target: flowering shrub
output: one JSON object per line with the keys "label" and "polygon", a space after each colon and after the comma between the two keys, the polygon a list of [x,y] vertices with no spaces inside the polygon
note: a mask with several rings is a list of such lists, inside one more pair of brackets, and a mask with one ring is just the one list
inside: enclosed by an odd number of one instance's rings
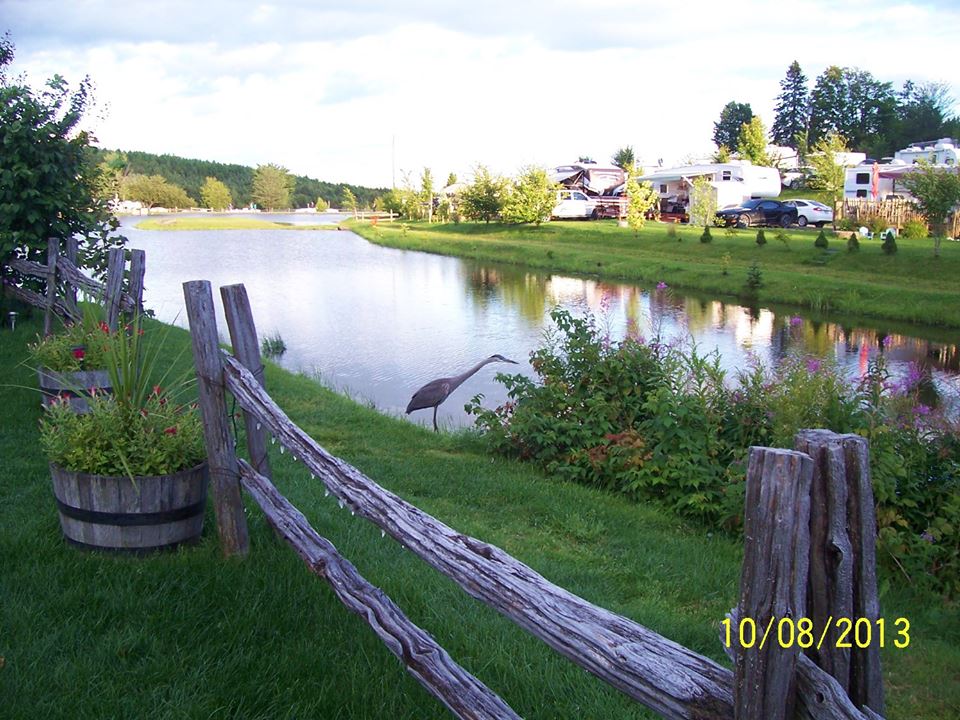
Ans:
{"label": "flowering shrub", "polygon": [[917,400],[920,380],[912,376],[897,384],[890,380],[881,362],[875,362],[863,383],[852,388],[831,364],[816,358],[792,357],[771,372],[756,361],[729,379],[719,365],[719,357],[656,339],[647,343],[631,329],[623,342],[611,342],[592,317],[576,318],[560,308],[551,314],[557,329],[545,345],[530,355],[539,383],[519,374],[496,376],[508,389],[509,401],[496,409],[484,409],[477,395],[466,407],[493,450],[536,462],[553,475],[627,494],[639,501],[654,501],[711,525],[734,528],[741,523],[746,455],[750,445],[793,447],[796,431],[807,427],[859,433],[870,440],[871,465],[880,532],[878,559],[890,569],[908,576],[911,582],[960,596],[960,441],[954,425]]}
{"label": "flowering shrub", "polygon": [[134,407],[111,396],[97,396],[91,400],[89,414],[77,414],[64,402],[55,402],[47,408],[41,420],[41,443],[51,461],[68,470],[94,474],[128,476],[165,475],[194,466],[203,460],[205,456],[201,422],[194,408],[175,405],[160,388],[155,388],[141,408]]}
{"label": "flowering shrub", "polygon": [[164,339],[146,340],[138,318],[117,333],[105,333],[104,357],[112,388],[112,395],[100,395],[91,389],[90,413],[75,414],[66,402],[55,402],[47,407],[41,419],[41,443],[51,461],[69,470],[96,474],[129,476],[167,474],[191,467],[199,463],[205,455],[201,424],[195,406],[179,403],[178,398],[186,387],[185,379],[173,379],[165,389],[152,381],[166,382],[168,370],[162,370],[156,365]]}
{"label": "flowering shrub", "polygon": [[106,354],[109,342],[109,328],[103,323],[85,321],[66,325],[63,332],[52,334],[44,338],[38,338],[37,342],[29,346],[30,355],[34,364],[58,372],[68,372],[101,369],[106,366]]}

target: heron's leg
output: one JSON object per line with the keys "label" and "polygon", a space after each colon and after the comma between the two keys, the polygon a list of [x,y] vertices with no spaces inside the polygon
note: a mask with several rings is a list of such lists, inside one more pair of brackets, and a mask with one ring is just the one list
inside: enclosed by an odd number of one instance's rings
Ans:
{"label": "heron's leg", "polygon": [[438,433],[437,416],[437,412],[438,406],[434,405],[433,418],[433,425],[436,433],[437,431]]}

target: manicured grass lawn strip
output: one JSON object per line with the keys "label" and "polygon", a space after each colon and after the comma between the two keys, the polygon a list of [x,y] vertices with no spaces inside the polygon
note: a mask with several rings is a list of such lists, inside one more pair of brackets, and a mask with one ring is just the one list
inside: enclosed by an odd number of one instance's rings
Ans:
{"label": "manicured grass lawn strip", "polygon": [[[34,374],[20,362],[39,324],[33,319],[4,334],[0,343],[0,427],[0,597],[0,692],[6,718],[154,717],[159,718],[441,718],[447,713],[401,667],[360,620],[347,612],[267,525],[258,509],[248,504],[252,550],[247,560],[222,560],[210,509],[201,545],[180,552],[137,559],[76,551],[62,541],[52,500],[48,468],[37,444],[38,395],[12,385],[33,386]],[[560,585],[614,611],[623,613],[689,647],[723,661],[717,637],[718,621],[736,601],[741,550],[730,539],[603,492],[555,481],[527,466],[489,457],[470,433],[436,435],[423,428],[379,414],[317,386],[313,381],[267,366],[267,387],[289,415],[328,449],[350,461],[379,482],[454,527],[501,546]],[[527,718],[590,717],[653,717],[633,702],[582,671],[462,591],[370,525],[341,509],[301,467],[271,448],[276,484],[368,579],[385,590],[413,620],[429,631],[452,655]],[[909,616],[913,639],[909,650],[884,652],[891,718],[945,718],[960,704],[960,623],[955,610],[896,589],[884,598],[884,617]],[[185,332],[173,330],[168,344],[171,358],[188,341]]]}
{"label": "manicured grass lawn strip", "polygon": [[[525,266],[538,269],[650,283],[663,281],[672,286],[745,299],[747,270],[755,260],[761,269],[763,284],[755,300],[759,303],[783,303],[816,311],[931,325],[960,328],[960,244],[944,241],[939,259],[933,258],[932,240],[898,239],[899,252],[892,257],[882,254],[879,240],[862,240],[860,252],[848,253],[846,247],[848,233],[830,237],[826,253],[813,247],[818,230],[790,230],[787,245],[776,239],[776,229],[765,229],[768,245],[760,247],[755,244],[756,229],[739,230],[732,234],[716,228],[712,244],[699,243],[700,229],[679,226],[674,237],[669,237],[666,224],[650,223],[637,234],[610,221],[588,222],[553,222],[537,228],[487,224],[370,223],[350,221],[346,225],[371,241],[384,245]],[[730,254],[729,274],[723,275],[723,256]]]}
{"label": "manicured grass lawn strip", "polygon": [[298,224],[286,222],[271,221],[242,216],[225,215],[227,216],[193,217],[162,217],[146,219],[136,224],[136,228],[143,230],[162,230],[166,231],[189,230],[195,231],[210,230],[232,230],[236,229],[249,230],[327,230],[331,229],[331,224]]}

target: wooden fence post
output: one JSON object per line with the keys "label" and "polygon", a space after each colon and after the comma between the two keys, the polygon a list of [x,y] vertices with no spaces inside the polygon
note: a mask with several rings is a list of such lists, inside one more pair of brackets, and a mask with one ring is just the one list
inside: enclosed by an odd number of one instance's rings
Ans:
{"label": "wooden fence post", "polygon": [[[835,678],[857,707],[865,706],[880,714],[884,714],[884,698],[879,648],[880,633],[877,624],[880,613],[876,574],[876,517],[869,467],[868,441],[857,435],[841,435],[825,430],[803,430],[796,435],[796,449],[810,455],[814,461],[811,495],[811,543],[808,614],[819,634],[830,618],[834,618],[820,649],[812,648],[806,653],[820,667]],[[864,638],[855,629],[866,621],[870,626],[870,644],[861,649],[855,641],[850,649],[836,648],[840,626],[836,623],[840,618],[852,623],[848,638]]]}
{"label": "wooden fence post", "polygon": [[[77,304],[77,287],[68,280],[64,280],[64,288],[65,302],[67,310],[75,316],[80,316]],[[78,242],[75,236],[71,236],[66,239],[64,256],[76,268],[78,264]]]}
{"label": "wooden fence post", "polygon": [[141,315],[143,312],[143,294],[145,270],[145,251],[141,249],[131,250],[129,284],[129,294],[133,301],[134,306],[132,311],[134,315]]}
{"label": "wooden fence post", "polygon": [[121,295],[123,285],[125,261],[125,251],[121,248],[113,248],[108,251],[108,263],[105,292],[105,303],[107,311],[107,324],[112,332],[117,330],[119,322]]}
{"label": "wooden fence post", "polygon": [[55,238],[48,238],[47,265],[46,290],[46,299],[44,323],[44,336],[50,335],[52,331],[52,320],[54,308],[56,301],[57,280],[56,273],[57,260],[59,253],[59,240]]}
{"label": "wooden fence post", "polygon": [[226,556],[245,555],[249,547],[248,532],[240,490],[238,465],[227,410],[225,389],[211,286],[208,281],[191,281],[183,284],[198,384],[198,391],[219,533],[222,550]]}
{"label": "wooden fence post", "polygon": [[[247,293],[243,284],[220,287],[220,291],[230,335],[234,356],[249,370],[265,389],[265,382],[257,334]],[[269,479],[271,474],[267,451],[266,437],[267,433],[252,413],[244,410],[244,418],[248,449],[252,465],[258,473]]]}
{"label": "wooden fence post", "polygon": [[778,642],[779,623],[798,621],[805,613],[809,550],[810,485],[814,464],[806,454],[787,450],[751,447],[747,472],[744,531],[745,545],[736,622],[731,623],[731,633],[746,639],[735,655],[734,695],[734,716],[736,720],[792,720],[796,703],[796,665],[799,648],[795,643],[787,647]]}

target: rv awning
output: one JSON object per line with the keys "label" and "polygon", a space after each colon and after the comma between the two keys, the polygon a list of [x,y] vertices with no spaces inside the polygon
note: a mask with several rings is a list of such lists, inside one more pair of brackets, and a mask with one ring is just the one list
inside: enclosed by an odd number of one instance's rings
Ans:
{"label": "rv awning", "polygon": [[550,176],[551,181],[556,182],[561,182],[570,178],[582,172],[583,171],[579,169],[574,170],[551,173]]}

